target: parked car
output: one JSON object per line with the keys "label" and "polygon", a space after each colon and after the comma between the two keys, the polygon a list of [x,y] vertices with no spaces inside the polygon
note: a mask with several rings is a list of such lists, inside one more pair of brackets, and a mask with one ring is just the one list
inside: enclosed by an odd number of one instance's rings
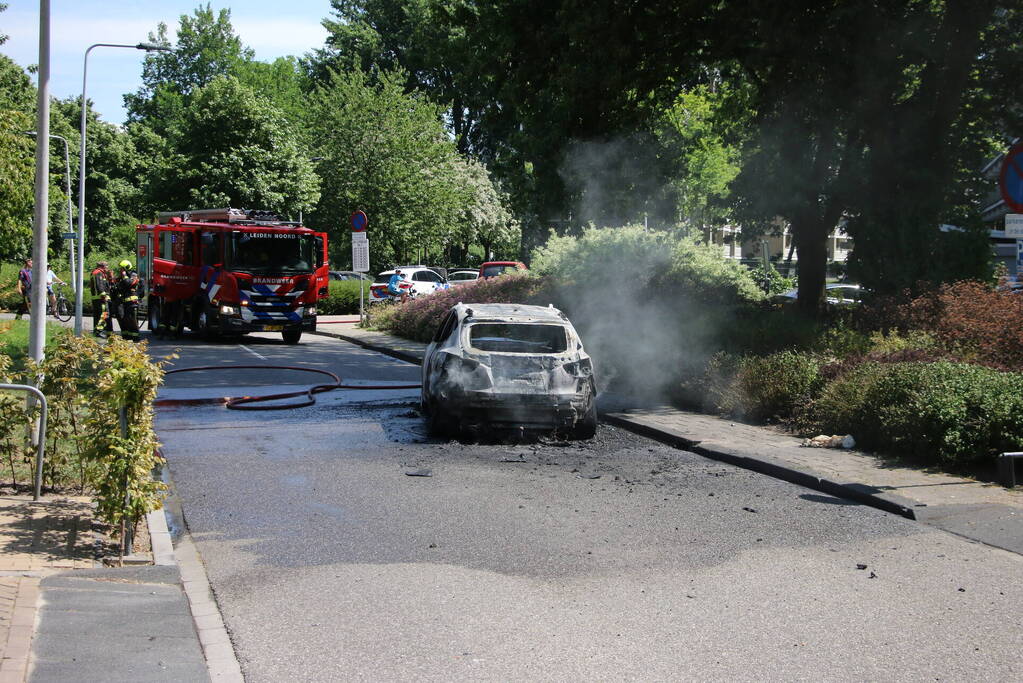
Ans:
{"label": "parked car", "polygon": [[479,278],[486,278],[498,276],[503,274],[527,271],[527,267],[524,263],[516,261],[492,261],[481,264],[479,274]]}
{"label": "parked car", "polygon": [[[847,283],[832,283],[825,286],[826,304],[840,306],[855,305],[861,303],[863,291],[860,285]],[[785,304],[794,303],[798,297],[798,289],[792,289],[771,298],[772,303]]]}
{"label": "parked car", "polygon": [[448,283],[452,286],[478,280],[479,278],[479,271],[476,269],[457,269],[450,272],[447,277]]}
{"label": "parked car", "polygon": [[422,365],[421,409],[428,420],[430,433],[441,435],[464,429],[479,432],[485,428],[552,429],[574,438],[592,438],[596,429],[596,390],[592,364],[576,331],[566,316],[556,308],[515,304],[459,304],[446,313],[425,353]]}
{"label": "parked car", "polygon": [[391,277],[397,269],[401,271],[403,278],[399,285],[400,289],[406,292],[409,298],[415,298],[419,296],[429,294],[440,289],[448,288],[447,282],[433,269],[419,265],[414,266],[400,266],[395,269],[384,271],[378,274],[371,285],[368,299],[369,303],[386,301],[395,298],[388,291],[387,287]]}
{"label": "parked car", "polygon": [[369,274],[352,271],[329,271],[329,279],[333,281],[337,281],[352,280],[356,281],[361,280],[368,281],[372,281],[372,278]]}

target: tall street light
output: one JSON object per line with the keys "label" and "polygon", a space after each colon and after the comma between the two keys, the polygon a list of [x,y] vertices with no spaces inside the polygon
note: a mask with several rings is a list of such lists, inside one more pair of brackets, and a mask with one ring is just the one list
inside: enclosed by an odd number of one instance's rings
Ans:
{"label": "tall street light", "polygon": [[84,287],[84,241],[86,153],[87,103],[86,98],[87,66],[89,53],[96,47],[107,47],[143,50],[147,52],[156,51],[174,52],[172,48],[151,43],[139,43],[134,45],[124,44],[109,44],[100,43],[92,45],[86,50],[83,63],[83,84],[81,101],[80,146],[79,203],[77,241],[78,257],[76,281],[74,335],[82,336],[83,293]]}
{"label": "tall street light", "polygon": [[[68,234],[74,234],[71,197],[69,155],[69,144],[66,138],[55,134],[49,134],[50,139],[57,139],[63,142],[65,161],[65,181],[67,200],[67,208]],[[69,267],[70,267],[72,283],[74,283],[76,274],[75,261],[75,250],[73,242],[69,242]],[[25,135],[38,136],[37,131],[26,131]]]}

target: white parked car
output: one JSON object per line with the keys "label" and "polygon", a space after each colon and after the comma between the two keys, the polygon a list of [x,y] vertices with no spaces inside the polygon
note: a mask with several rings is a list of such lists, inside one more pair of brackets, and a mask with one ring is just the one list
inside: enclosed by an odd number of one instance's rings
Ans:
{"label": "white parked car", "polygon": [[429,294],[440,289],[447,289],[449,285],[441,275],[434,270],[423,266],[401,266],[395,269],[384,271],[378,274],[370,288],[370,294],[368,299],[369,303],[386,301],[397,297],[391,295],[388,291],[388,283],[396,271],[401,271],[403,278],[399,285],[400,289],[406,292],[409,298],[415,298],[419,296]]}
{"label": "white parked car", "polygon": [[460,269],[456,270],[452,270],[448,275],[448,283],[453,286],[456,285],[476,281],[479,277],[479,271],[475,269]]}
{"label": "white parked car", "polygon": [[556,308],[513,304],[459,304],[446,314],[425,353],[422,368],[421,410],[428,417],[430,432],[439,435],[463,430],[479,432],[488,427],[536,430],[553,430],[574,438],[592,438],[596,429],[596,390],[592,364],[576,331],[566,316]]}
{"label": "white parked car", "polygon": [[[835,306],[846,306],[860,304],[862,297],[861,285],[844,283],[825,284],[826,303]],[[798,289],[793,289],[772,297],[771,301],[775,303],[786,304],[795,302],[798,296]]]}

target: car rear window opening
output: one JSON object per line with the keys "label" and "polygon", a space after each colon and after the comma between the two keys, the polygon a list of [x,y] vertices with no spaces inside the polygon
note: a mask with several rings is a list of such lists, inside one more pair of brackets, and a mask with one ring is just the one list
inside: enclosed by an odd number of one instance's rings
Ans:
{"label": "car rear window opening", "polygon": [[513,323],[479,323],[469,326],[470,345],[474,348],[483,351],[517,353],[561,353],[567,350],[567,336],[564,326],[553,325]]}

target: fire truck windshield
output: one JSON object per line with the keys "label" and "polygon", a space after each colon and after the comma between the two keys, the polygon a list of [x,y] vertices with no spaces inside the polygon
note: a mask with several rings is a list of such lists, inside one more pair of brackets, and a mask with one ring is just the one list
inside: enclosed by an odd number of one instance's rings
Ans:
{"label": "fire truck windshield", "polygon": [[231,270],[265,273],[312,272],[316,266],[314,235],[283,232],[236,232],[231,234],[228,252],[228,265]]}

